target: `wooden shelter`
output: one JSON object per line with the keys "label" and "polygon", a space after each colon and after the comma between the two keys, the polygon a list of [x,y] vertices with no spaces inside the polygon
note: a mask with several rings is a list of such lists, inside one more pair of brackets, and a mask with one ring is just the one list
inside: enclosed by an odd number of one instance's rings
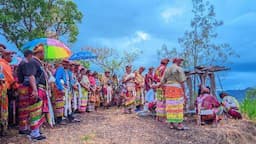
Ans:
{"label": "wooden shelter", "polygon": [[216,96],[216,78],[215,73],[217,72],[230,70],[231,69],[223,66],[198,66],[192,71],[185,71],[186,77],[187,75],[187,79],[186,83],[189,91],[189,110],[195,109],[194,108],[194,104],[197,94],[197,90],[199,85],[207,86],[206,85],[206,81],[209,77],[210,82],[209,85],[211,89],[211,93],[215,96]]}

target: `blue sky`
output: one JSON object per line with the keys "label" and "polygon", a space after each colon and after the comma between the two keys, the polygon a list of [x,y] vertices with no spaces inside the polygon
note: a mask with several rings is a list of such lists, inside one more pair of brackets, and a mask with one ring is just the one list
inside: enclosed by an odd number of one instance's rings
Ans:
{"label": "blue sky", "polygon": [[[141,55],[135,63],[135,68],[140,65],[149,66],[157,66],[159,62],[157,58],[156,51],[165,43],[168,48],[177,47],[178,43],[177,39],[183,36],[184,32],[190,28],[190,21],[192,17],[192,4],[191,0],[74,0],[84,15],[83,22],[79,26],[80,33],[77,42],[71,45],[73,51],[78,51],[80,48],[88,46],[101,47],[103,46],[115,48],[121,51],[133,48],[143,50],[143,55]],[[240,89],[251,86],[256,86],[256,63],[255,59],[256,55],[256,39],[254,34],[256,34],[256,0],[210,0],[211,3],[214,4],[217,18],[224,21],[224,25],[218,29],[219,36],[216,41],[228,42],[232,47],[240,56],[240,58],[232,58],[233,63],[235,64],[229,65],[232,70],[221,75],[221,79],[223,80],[224,89]],[[13,44],[8,44],[9,47],[13,48]],[[6,42],[1,36],[1,41]]]}

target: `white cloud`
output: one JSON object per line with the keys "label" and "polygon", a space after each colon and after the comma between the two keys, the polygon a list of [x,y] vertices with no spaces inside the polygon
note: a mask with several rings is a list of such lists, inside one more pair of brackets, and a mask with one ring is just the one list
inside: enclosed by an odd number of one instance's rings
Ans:
{"label": "white cloud", "polygon": [[169,23],[171,23],[176,17],[181,16],[184,12],[185,11],[181,8],[168,8],[166,9],[165,9],[161,12],[161,16],[164,21],[164,22]]}
{"label": "white cloud", "polygon": [[144,41],[149,39],[150,37],[150,35],[149,34],[142,31],[137,31],[136,34],[139,39],[144,40]]}

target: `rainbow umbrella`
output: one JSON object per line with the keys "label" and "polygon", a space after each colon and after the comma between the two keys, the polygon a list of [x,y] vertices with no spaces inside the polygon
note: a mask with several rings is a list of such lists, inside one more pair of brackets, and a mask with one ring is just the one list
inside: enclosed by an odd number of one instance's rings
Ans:
{"label": "rainbow umbrella", "polygon": [[69,48],[64,44],[58,40],[49,38],[40,38],[31,41],[25,44],[21,49],[23,51],[28,49],[33,50],[35,46],[39,45],[37,44],[42,44],[44,45],[45,55],[45,59],[49,60],[58,59],[62,59],[69,58],[71,56],[71,52]]}

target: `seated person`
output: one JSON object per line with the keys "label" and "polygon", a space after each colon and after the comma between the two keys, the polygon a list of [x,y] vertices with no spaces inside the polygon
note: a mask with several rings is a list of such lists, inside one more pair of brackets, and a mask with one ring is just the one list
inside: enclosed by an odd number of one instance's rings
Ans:
{"label": "seated person", "polygon": [[219,119],[216,117],[222,114],[222,109],[221,105],[218,101],[217,98],[210,94],[210,89],[208,88],[202,88],[201,93],[201,94],[197,99],[197,106],[198,112],[200,112],[201,117],[201,121],[209,123],[208,122],[218,121]]}
{"label": "seated person", "polygon": [[233,97],[228,95],[227,93],[223,92],[221,94],[220,92],[220,97],[222,100],[221,104],[223,105],[224,111],[228,116],[234,119],[242,119],[242,116],[239,110],[239,104],[237,100]]}

